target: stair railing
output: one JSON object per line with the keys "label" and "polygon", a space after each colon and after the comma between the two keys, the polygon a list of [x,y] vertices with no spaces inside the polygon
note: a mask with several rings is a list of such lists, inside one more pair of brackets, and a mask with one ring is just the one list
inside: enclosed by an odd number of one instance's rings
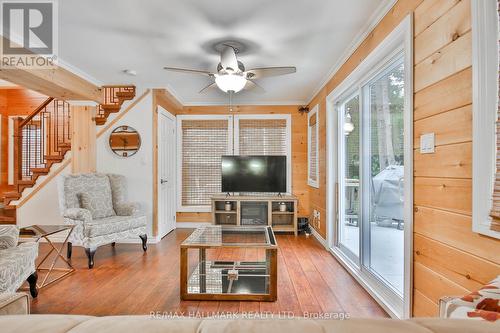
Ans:
{"label": "stair railing", "polygon": [[51,167],[48,159],[61,157],[62,159],[71,146],[70,109],[69,104],[65,101],[49,98],[25,118],[19,117],[14,119],[14,169],[16,173],[14,179],[17,186],[20,181],[28,181],[33,180],[34,173],[37,170]]}
{"label": "stair railing", "polygon": [[135,86],[112,85],[102,86],[103,102],[98,107],[95,119],[97,124],[103,124],[107,119],[110,113],[118,112],[120,108],[124,101],[133,99],[135,96]]}

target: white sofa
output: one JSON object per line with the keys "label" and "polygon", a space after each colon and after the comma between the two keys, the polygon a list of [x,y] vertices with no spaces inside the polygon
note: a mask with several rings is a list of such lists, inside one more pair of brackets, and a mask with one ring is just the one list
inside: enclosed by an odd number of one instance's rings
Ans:
{"label": "white sofa", "polygon": [[277,333],[420,333],[500,333],[500,323],[493,323],[482,321],[439,319],[415,319],[409,320],[375,319],[320,320],[304,319],[260,319],[256,320],[240,319],[230,319],[226,320],[214,319],[154,319],[147,316],[131,316],[97,317],[70,315],[32,315],[24,316],[18,315],[16,316],[0,316],[0,332],[5,333],[31,333],[40,332],[63,333],[67,332],[76,333],[82,333],[86,332],[99,333],[103,332],[110,333],[137,333],[161,332],[178,333],[212,333],[220,332],[229,333],[233,332],[244,333],[270,332]]}
{"label": "white sofa", "polygon": [[73,245],[84,247],[88,258],[88,267],[92,268],[94,264],[94,254],[99,246],[110,244],[123,240],[138,237],[142,240],[143,251],[147,251],[147,237],[146,230],[147,220],[145,214],[140,213],[139,204],[126,201],[126,178],[120,175],[95,173],[67,175],[60,177],[58,185],[59,191],[59,206],[65,223],[75,226],[69,238],[67,256],[71,257]]}

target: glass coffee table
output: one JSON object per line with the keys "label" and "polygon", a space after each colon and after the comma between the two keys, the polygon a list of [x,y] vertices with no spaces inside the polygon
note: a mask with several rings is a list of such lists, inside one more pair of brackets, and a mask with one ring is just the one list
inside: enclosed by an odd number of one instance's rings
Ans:
{"label": "glass coffee table", "polygon": [[181,245],[180,254],[180,291],[182,300],[200,300],[275,301],[277,297],[277,245],[272,226],[207,226],[196,229]]}

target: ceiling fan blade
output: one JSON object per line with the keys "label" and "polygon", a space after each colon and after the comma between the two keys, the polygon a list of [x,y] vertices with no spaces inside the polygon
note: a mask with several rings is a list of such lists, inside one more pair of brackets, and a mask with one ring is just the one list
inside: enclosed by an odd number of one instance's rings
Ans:
{"label": "ceiling fan blade", "polygon": [[258,79],[266,77],[270,77],[283,75],[295,73],[296,71],[296,67],[288,66],[290,67],[268,67],[251,69],[246,72],[247,78],[250,79]]}
{"label": "ceiling fan blade", "polygon": [[232,47],[228,46],[226,46],[223,50],[221,54],[221,64],[223,69],[227,70],[231,70],[235,72],[238,71],[238,63],[235,51]]}
{"label": "ceiling fan blade", "polygon": [[198,92],[201,94],[207,92],[211,90],[213,90],[217,88],[217,86],[215,82],[214,82],[210,84],[205,87]]}
{"label": "ceiling fan blade", "polygon": [[247,80],[247,82],[244,88],[246,90],[250,90],[254,92],[262,94],[266,92],[265,89],[255,82],[250,80]]}
{"label": "ceiling fan blade", "polygon": [[179,68],[173,67],[164,67],[165,70],[183,73],[190,74],[199,74],[208,76],[213,77],[214,75],[213,73],[206,71],[190,69]]}

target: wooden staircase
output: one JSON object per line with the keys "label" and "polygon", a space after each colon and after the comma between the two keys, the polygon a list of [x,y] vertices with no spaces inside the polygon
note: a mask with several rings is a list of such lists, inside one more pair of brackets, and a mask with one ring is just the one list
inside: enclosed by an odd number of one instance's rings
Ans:
{"label": "wooden staircase", "polygon": [[[24,190],[34,186],[39,177],[49,174],[52,166],[63,161],[67,152],[71,150],[70,106],[67,102],[50,97],[25,118],[15,118],[14,123],[14,183],[13,190],[0,194],[0,224],[16,224],[16,206],[10,203],[20,199]],[[97,125],[104,125],[110,114],[119,112],[123,103],[128,100],[132,100],[135,96],[135,86],[102,86],[103,103],[98,106],[95,120]]]}

